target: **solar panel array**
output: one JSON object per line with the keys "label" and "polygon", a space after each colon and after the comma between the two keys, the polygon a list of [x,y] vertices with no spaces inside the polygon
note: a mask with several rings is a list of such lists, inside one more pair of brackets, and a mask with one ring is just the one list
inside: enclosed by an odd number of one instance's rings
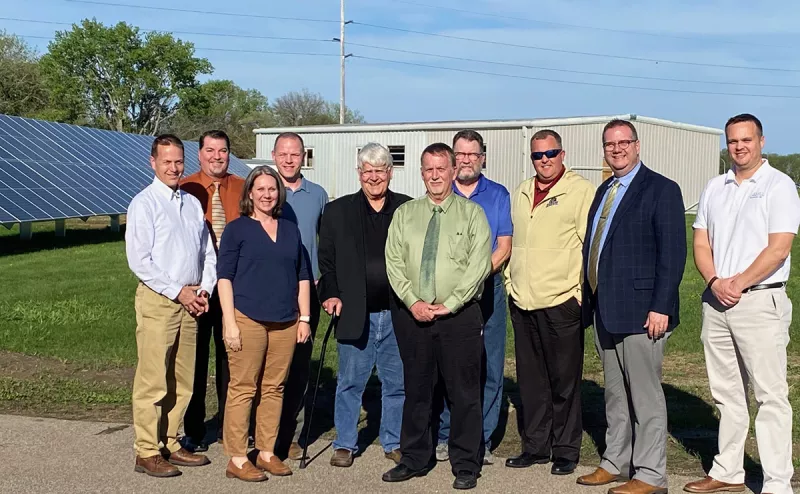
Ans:
{"label": "solar panel array", "polygon": [[[124,214],[133,197],[152,182],[154,175],[149,163],[152,136],[131,134],[11,116],[0,115],[0,223],[11,223],[108,215]],[[199,171],[198,142],[185,142],[185,176]],[[231,155],[229,172],[245,177],[251,169],[237,158]]]}

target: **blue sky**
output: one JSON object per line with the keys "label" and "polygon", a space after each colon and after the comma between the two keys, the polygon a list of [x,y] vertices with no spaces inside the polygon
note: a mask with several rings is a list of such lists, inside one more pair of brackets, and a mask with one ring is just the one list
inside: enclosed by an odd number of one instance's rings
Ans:
{"label": "blue sky", "polygon": [[[800,100],[800,2],[788,0],[761,1],[721,0],[624,1],[568,0],[535,3],[529,0],[405,0],[346,0],[346,18],[360,23],[510,44],[597,54],[593,56],[474,42],[382,29],[356,24],[347,26],[347,52],[358,56],[519,76],[515,78],[445,70],[356,58],[347,60],[347,105],[359,110],[369,122],[555,117],[630,113],[721,128],[729,116],[746,111],[755,114],[764,122],[767,152],[800,153],[797,119]],[[91,16],[108,25],[123,20],[144,29],[206,33],[175,35],[196,45],[198,56],[206,57],[215,67],[213,78],[231,79],[242,87],[258,89],[271,100],[291,90],[305,88],[339,101],[339,43],[227,37],[218,34],[325,39],[339,36],[339,22],[306,22],[258,18],[262,16],[339,20],[339,0],[226,0],[99,0],[111,3],[194,10],[202,13],[175,12],[68,2],[64,0],[27,0],[4,6],[2,17],[72,23]],[[0,28],[20,35],[49,36],[67,26],[0,20]],[[696,94],[574,84],[553,80],[705,92]],[[315,56],[214,51],[204,48],[319,53],[333,56]],[[456,60],[363,47],[356,44],[464,58]],[[621,75],[717,82],[696,83],[628,78]],[[48,41],[30,37],[29,41],[43,53]],[[251,14],[247,16],[222,16],[218,12]],[[600,55],[644,58],[650,61],[615,58]],[[448,8],[491,14],[477,15]],[[536,69],[496,64],[529,65]],[[567,71],[591,72],[602,75],[579,74]],[[687,62],[698,65],[665,63],[669,61]],[[794,96],[772,98],[754,95]]]}

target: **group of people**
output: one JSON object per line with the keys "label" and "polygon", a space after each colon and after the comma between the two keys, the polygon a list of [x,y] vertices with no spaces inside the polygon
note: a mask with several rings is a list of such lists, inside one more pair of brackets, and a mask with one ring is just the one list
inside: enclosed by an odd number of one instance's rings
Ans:
{"label": "group of people", "polygon": [[[381,383],[382,410],[379,437],[386,457],[396,464],[381,477],[390,483],[425,475],[437,461],[450,461],[456,490],[475,488],[482,467],[496,462],[491,451],[502,400],[507,312],[514,332],[522,451],[504,464],[515,469],[550,463],[552,475],[572,475],[579,461],[582,433],[580,390],[586,328],[592,325],[605,380],[606,446],[596,471],[576,478],[579,485],[612,485],[609,494],[666,493],[667,406],[660,380],[666,342],[679,323],[679,291],[687,256],[684,202],[679,185],[642,164],[637,130],[630,121],[612,120],[602,131],[602,150],[613,175],[597,187],[567,167],[560,134],[548,129],[537,131],[529,142],[535,175],[511,192],[482,174],[485,156],[482,136],[473,130],[458,131],[451,144],[433,143],[421,154],[421,175],[427,193],[416,200],[391,190],[393,158],[385,146],[371,142],[358,151],[357,170],[362,190],[327,203],[326,191],[300,174],[306,152],[301,135],[280,133],[273,148],[274,167],[255,167],[244,181],[227,172],[229,143],[223,131],[209,131],[200,138],[200,172],[183,180],[183,147],[175,136],[157,136],[150,155],[155,181],[130,203],[126,236],[129,266],[141,281],[136,293],[138,363],[133,392],[136,470],[156,476],[180,475],[176,466],[207,465],[204,403],[210,337],[216,342],[219,412],[228,476],[255,482],[292,471],[280,458],[301,459],[300,436],[312,345],[320,308],[337,317],[336,336],[339,362],[334,410],[335,439],[330,464],[349,468],[358,450],[358,426],[363,392],[374,369]],[[800,224],[800,200],[793,181],[762,158],[763,129],[755,115],[732,116],[725,128],[732,168],[705,186],[694,225],[694,263],[707,284],[702,297],[702,336],[711,391],[720,413],[719,452],[707,476],[683,488],[696,493],[744,490],[744,446],[749,428],[747,385],[752,382],[759,407],[756,430],[766,493],[789,493],[792,474],[792,412],[788,397],[786,353],[792,305],[786,294],[791,246]],[[246,454],[251,434],[258,454],[254,463]],[[178,442],[178,428],[185,419],[186,442]]]}

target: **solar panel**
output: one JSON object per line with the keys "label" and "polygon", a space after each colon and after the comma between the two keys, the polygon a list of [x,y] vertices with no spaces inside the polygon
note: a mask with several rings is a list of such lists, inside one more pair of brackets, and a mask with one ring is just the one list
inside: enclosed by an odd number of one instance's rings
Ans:
{"label": "solar panel", "polygon": [[[78,126],[4,115],[0,114],[0,223],[11,223],[124,214],[132,198],[152,182],[154,174],[148,162],[153,136],[123,133]],[[198,142],[184,141],[185,153],[185,176],[199,171]],[[251,169],[231,154],[229,172],[245,177]]]}

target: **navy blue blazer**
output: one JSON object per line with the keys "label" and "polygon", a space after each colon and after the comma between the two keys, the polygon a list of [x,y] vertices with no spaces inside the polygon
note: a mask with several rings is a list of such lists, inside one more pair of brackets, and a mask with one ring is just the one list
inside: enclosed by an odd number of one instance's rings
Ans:
{"label": "navy blue blazer", "polygon": [[598,189],[590,210],[583,251],[582,323],[586,328],[594,323],[595,311],[599,328],[614,334],[634,334],[646,332],[644,327],[649,311],[669,315],[668,331],[672,330],[679,325],[679,286],[683,276],[687,254],[685,212],[681,191],[677,183],[649,169],[642,164],[621,201],[608,229],[604,246],[599,258],[597,295],[592,295],[587,276],[588,263],[594,217],[613,178],[606,180]]}

